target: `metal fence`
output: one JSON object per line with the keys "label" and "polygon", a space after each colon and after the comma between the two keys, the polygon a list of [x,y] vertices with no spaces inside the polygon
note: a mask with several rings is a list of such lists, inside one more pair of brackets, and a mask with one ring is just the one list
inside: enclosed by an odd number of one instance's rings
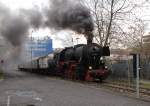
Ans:
{"label": "metal fence", "polygon": [[[108,68],[109,68],[111,72],[110,77],[115,78],[123,78],[121,79],[126,78],[124,79],[131,77],[129,78],[133,78],[133,60],[131,56],[125,56],[128,58],[124,59],[118,59],[112,60],[114,59],[108,59],[107,62]],[[141,67],[140,72],[140,78],[144,80],[149,80],[150,82],[150,61],[145,60],[144,58],[140,58],[140,69]]]}
{"label": "metal fence", "polygon": [[[110,74],[108,79],[105,81],[108,82],[114,85],[122,86],[126,88],[129,88],[132,92],[136,93],[137,88],[136,87],[136,78],[134,78],[133,67],[133,60],[132,56],[128,56],[127,54],[126,58],[111,59],[107,59],[107,63],[106,61],[108,67],[111,72],[111,74]],[[140,58],[140,66],[141,68],[139,73],[140,75],[139,83],[140,97],[143,97],[143,95],[148,95],[149,99],[150,97],[150,61],[149,61],[145,58]],[[119,57],[121,57],[120,55]]]}

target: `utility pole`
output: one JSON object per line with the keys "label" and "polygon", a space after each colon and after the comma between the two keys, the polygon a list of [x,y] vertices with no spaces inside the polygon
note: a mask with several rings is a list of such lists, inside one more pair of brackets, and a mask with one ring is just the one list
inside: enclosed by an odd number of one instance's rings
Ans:
{"label": "utility pole", "polygon": [[[5,71],[6,69],[6,64],[4,64],[4,60],[3,59],[4,57],[2,55],[2,60],[0,57],[0,71],[3,71],[1,70]],[[4,44],[0,45],[0,51],[1,51],[3,51],[5,46],[3,45]],[[0,55],[4,53],[2,52],[2,53],[0,52]],[[3,50],[1,50],[1,49],[2,49]]]}

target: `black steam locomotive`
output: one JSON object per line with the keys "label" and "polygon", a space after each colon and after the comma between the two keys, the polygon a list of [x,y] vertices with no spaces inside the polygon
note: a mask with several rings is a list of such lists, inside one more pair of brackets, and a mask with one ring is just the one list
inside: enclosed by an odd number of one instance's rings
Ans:
{"label": "black steam locomotive", "polygon": [[90,43],[92,44],[79,44],[72,47],[67,47],[59,52],[55,52],[50,54],[46,56],[37,58],[28,63],[23,64],[18,66],[19,69],[21,70],[34,72],[38,73],[42,73],[52,75],[59,76],[75,80],[80,80],[93,81],[97,80],[101,81],[105,79],[106,79],[109,74],[109,72],[105,65],[105,64],[102,59],[103,56],[109,56],[110,54],[110,52],[109,47],[102,47],[95,43]]}

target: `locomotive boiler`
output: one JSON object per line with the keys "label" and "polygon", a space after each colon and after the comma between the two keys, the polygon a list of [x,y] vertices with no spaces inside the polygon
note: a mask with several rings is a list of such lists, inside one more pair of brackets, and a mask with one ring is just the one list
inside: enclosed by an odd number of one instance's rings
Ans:
{"label": "locomotive boiler", "polygon": [[46,56],[40,57],[35,59],[28,63],[20,65],[19,66],[18,68],[21,70],[33,72],[43,74],[53,75],[58,76],[62,76],[60,77],[76,80],[95,81],[101,81],[105,79],[106,79],[109,74],[109,70],[107,69],[103,60],[102,61],[102,57],[111,55],[110,54],[109,47],[102,47],[95,43],[90,43],[92,44],[79,44],[71,47],[67,47],[61,51],[52,53]]}

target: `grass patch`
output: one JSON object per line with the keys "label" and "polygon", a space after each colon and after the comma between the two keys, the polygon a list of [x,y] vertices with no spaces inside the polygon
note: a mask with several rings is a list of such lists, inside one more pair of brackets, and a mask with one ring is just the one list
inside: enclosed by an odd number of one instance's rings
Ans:
{"label": "grass patch", "polygon": [[144,88],[150,89],[150,84],[141,84],[141,87]]}
{"label": "grass patch", "polygon": [[150,89],[150,81],[146,81],[142,80],[140,82],[141,87],[145,88]]}

